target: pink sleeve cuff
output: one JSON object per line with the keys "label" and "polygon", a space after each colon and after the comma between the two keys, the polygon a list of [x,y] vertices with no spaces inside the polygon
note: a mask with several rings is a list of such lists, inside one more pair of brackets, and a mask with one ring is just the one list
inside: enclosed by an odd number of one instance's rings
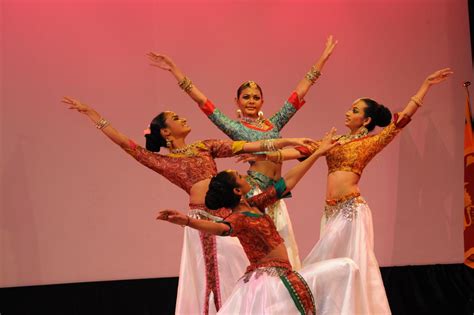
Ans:
{"label": "pink sleeve cuff", "polygon": [[214,104],[208,99],[205,104],[204,104],[201,106],[200,107],[203,112],[208,116],[212,114],[214,112],[215,108]]}
{"label": "pink sleeve cuff", "polygon": [[305,103],[305,101],[303,100],[300,101],[298,96],[296,92],[294,91],[290,96],[288,99],[288,102],[293,105],[293,107],[297,110],[299,110]]}

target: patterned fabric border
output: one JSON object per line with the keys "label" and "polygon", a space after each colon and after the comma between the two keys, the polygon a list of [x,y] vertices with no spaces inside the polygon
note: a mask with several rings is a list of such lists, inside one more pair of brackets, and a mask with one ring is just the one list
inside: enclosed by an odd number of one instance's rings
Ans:
{"label": "patterned fabric border", "polygon": [[218,263],[217,259],[216,238],[215,236],[204,232],[199,232],[205,261],[205,265],[206,287],[204,298],[205,300],[203,312],[204,315],[209,315],[209,308],[210,296],[211,292],[213,293],[215,309],[219,310],[221,306],[221,298],[219,280]]}
{"label": "patterned fabric border", "polygon": [[286,275],[280,277],[280,278],[287,289],[297,308],[301,314],[306,315],[316,315],[316,310],[314,297],[308,285],[302,276],[298,272],[292,271]]}

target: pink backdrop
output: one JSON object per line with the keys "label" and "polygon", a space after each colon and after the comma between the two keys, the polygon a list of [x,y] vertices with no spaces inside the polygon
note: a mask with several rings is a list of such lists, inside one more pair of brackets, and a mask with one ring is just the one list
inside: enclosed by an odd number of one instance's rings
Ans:
{"label": "pink backdrop", "polygon": [[[306,97],[307,103],[285,129],[282,135],[318,137],[334,125],[344,132],[344,112],[356,97],[371,96],[395,110],[400,110],[415,92],[426,75],[441,67],[450,66],[456,73],[449,82],[434,88],[425,100],[425,105],[406,129],[365,171],[360,186],[373,211],[375,228],[375,250],[381,266],[416,264],[454,263],[462,261],[463,153],[464,92],[461,83],[472,78],[467,6],[465,0],[423,1],[261,1],[257,3],[246,1],[22,1],[4,0],[1,5],[1,135],[0,286],[174,276],[178,273],[182,236],[182,228],[153,220],[160,208],[187,209],[187,195],[156,174],[135,162],[96,130],[89,120],[59,103],[62,95],[69,95],[93,105],[121,131],[143,144],[142,132],[154,115],[165,109],[171,109],[187,117],[193,129],[189,140],[226,137],[198,111],[196,105],[180,90],[171,75],[148,65],[145,53],[152,50],[168,53],[197,85],[227,114],[234,116],[233,98],[239,83],[251,79],[259,82],[264,90],[266,116],[277,110],[322,51],[326,36],[333,33],[340,42],[321,78]],[[303,258],[318,239],[325,188],[326,165],[321,160],[303,180],[288,203]],[[221,169],[231,167],[245,171],[246,167],[227,160],[217,163]]]}

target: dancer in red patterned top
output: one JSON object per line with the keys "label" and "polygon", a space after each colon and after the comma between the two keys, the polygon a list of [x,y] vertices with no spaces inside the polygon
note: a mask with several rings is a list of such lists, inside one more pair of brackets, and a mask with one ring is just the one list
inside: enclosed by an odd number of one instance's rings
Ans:
{"label": "dancer in red patterned top", "polygon": [[293,168],[281,179],[262,193],[247,199],[245,195],[251,190],[250,184],[237,171],[222,171],[211,180],[206,197],[206,206],[211,209],[218,209],[224,207],[232,209],[232,214],[220,221],[212,222],[191,218],[175,210],[165,210],[160,212],[157,218],[217,235],[238,237],[250,262],[244,275],[218,314],[290,314],[298,312],[302,314],[366,314],[366,305],[356,297],[361,287],[357,266],[350,259],[344,258],[327,261],[305,267],[298,272],[292,271],[285,245],[272,220],[265,212],[266,208],[280,199],[292,189],[320,156],[336,145],[331,140],[335,130],[332,130],[324,139],[317,150],[307,159]]}
{"label": "dancer in red patterned top", "polygon": [[[254,142],[219,140],[205,140],[186,145],[185,140],[191,129],[187,124],[185,119],[170,111],[161,113],[153,119],[146,133],[146,149],[138,145],[113,127],[92,108],[74,99],[66,97],[62,100],[72,108],[88,116],[102,132],[139,162],[160,174],[189,194],[190,209],[188,216],[208,220],[220,220],[229,214],[230,210],[224,209],[208,210],[203,203],[211,177],[218,172],[213,158],[229,157],[241,152],[257,152],[310,141],[309,139],[282,139]],[[243,271],[248,262],[239,243],[234,240],[218,239],[212,235],[186,228],[181,263],[176,314],[200,313],[204,314],[215,313],[230,293],[238,278],[240,272]],[[169,154],[159,154],[160,147],[167,147]]]}

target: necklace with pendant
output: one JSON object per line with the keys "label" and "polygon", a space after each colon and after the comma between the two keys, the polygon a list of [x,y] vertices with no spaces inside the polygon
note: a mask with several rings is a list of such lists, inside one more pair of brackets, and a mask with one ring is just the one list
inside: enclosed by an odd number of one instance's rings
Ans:
{"label": "necklace with pendant", "polygon": [[363,137],[367,136],[368,132],[367,128],[364,127],[360,127],[356,134],[348,134],[334,137],[333,140],[337,141],[340,145],[345,144],[354,140],[359,139]]}

